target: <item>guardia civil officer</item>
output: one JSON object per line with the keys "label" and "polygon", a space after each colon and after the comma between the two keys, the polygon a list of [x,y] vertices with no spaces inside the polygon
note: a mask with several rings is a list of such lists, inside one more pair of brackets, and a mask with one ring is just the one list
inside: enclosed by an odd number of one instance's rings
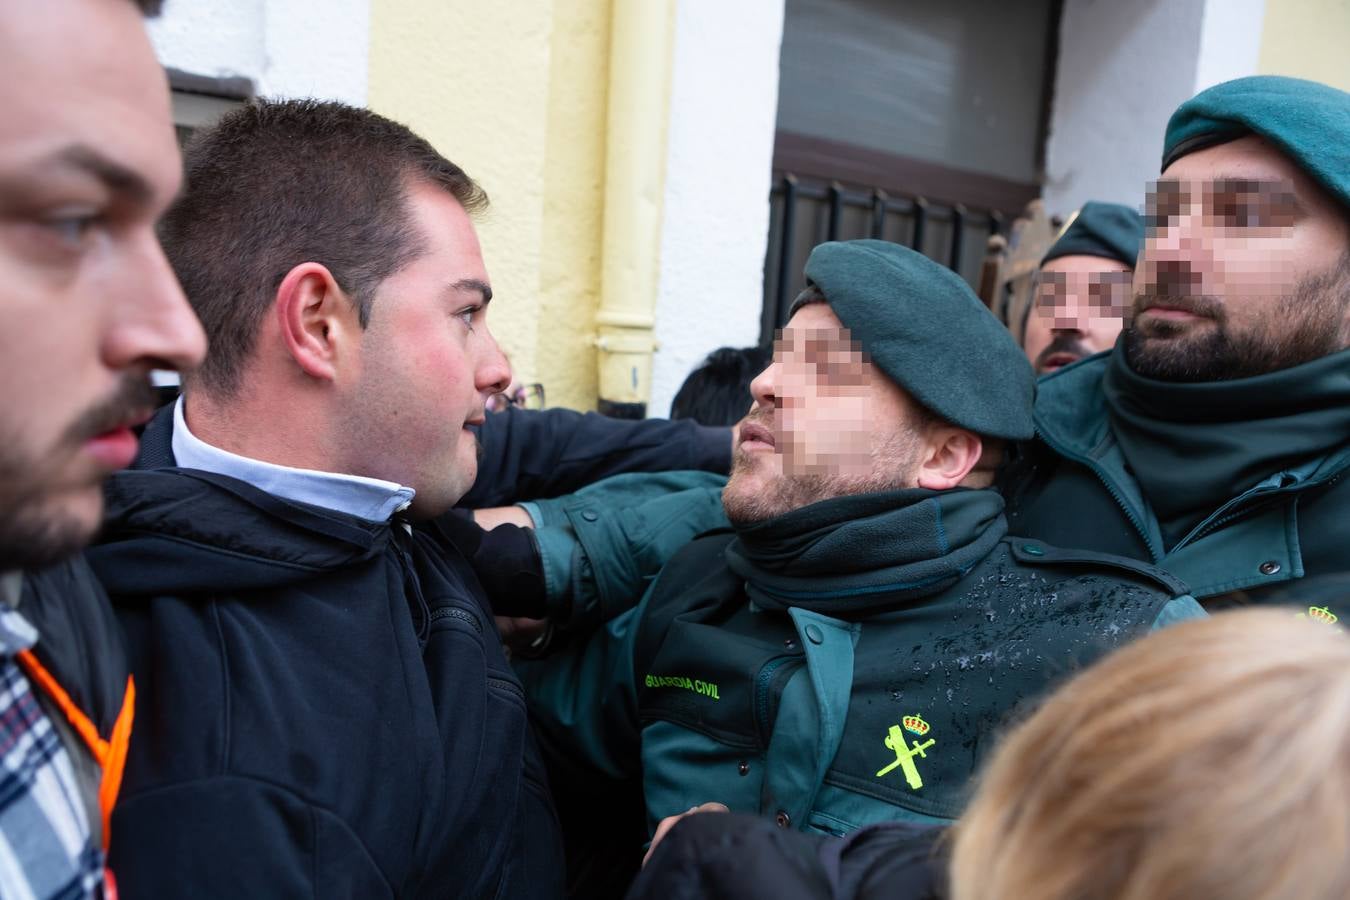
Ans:
{"label": "guardia civil officer", "polygon": [[[840,835],[876,821],[948,822],[959,813],[968,779],[987,749],[994,730],[1018,704],[1125,641],[1170,621],[1204,614],[1176,579],[1146,564],[1011,536],[984,455],[1003,443],[1031,436],[1032,371],[1019,347],[958,276],[922,256],[892,243],[868,240],[821,245],[806,263],[810,286],[797,302],[768,367],[752,384],[755,407],[741,424],[732,475],[721,495],[722,526],[676,552],[638,606],[542,659],[517,663],[546,755],[616,779],[641,777],[649,826],[707,800],[768,817],[784,828]],[[594,594],[611,599],[638,585],[663,523],[720,524],[708,508],[715,485],[658,497],[659,514],[595,506],[584,495],[535,505],[551,588],[587,580],[605,582]],[[676,509],[684,495],[697,515]]]}
{"label": "guardia civil officer", "polygon": [[1135,276],[1132,321],[1114,350],[1043,379],[1034,412],[1038,441],[1008,495],[1012,528],[1051,542],[1068,542],[1155,563],[1185,581],[1206,606],[1278,602],[1294,590],[1306,615],[1344,617],[1350,568],[1350,489],[1343,475],[1350,466],[1350,206],[1350,95],[1318,83],[1262,75],[1220,84],[1183,103],[1166,126],[1161,179],[1150,189],[1147,205],[1148,232]]}
{"label": "guardia civil officer", "polygon": [[1120,334],[1130,302],[1133,271],[1144,236],[1144,222],[1139,213],[1125,205],[1092,201],[1084,204],[1044,256],[1036,276],[1035,294],[1022,329],[1022,345],[1038,376],[1049,373],[1086,357],[1112,348]]}

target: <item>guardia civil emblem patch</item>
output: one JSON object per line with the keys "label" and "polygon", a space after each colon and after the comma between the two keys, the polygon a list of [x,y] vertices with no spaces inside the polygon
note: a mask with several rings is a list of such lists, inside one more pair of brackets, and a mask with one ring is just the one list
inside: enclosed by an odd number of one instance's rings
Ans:
{"label": "guardia civil emblem patch", "polygon": [[[891,725],[883,744],[896,755],[895,760],[877,772],[876,777],[883,777],[898,767],[902,769],[909,787],[914,791],[923,787],[923,781],[915,762],[916,758],[926,758],[925,751],[935,745],[935,739],[930,738],[921,743],[916,739],[911,747],[900,725]],[[930,725],[918,715],[910,715],[902,718],[903,729],[922,738],[931,730]]]}

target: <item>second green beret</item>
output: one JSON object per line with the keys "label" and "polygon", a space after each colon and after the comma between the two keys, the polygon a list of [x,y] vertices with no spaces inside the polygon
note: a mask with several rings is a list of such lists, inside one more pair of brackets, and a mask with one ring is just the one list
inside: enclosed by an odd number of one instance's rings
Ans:
{"label": "second green beret", "polygon": [[811,252],[805,267],[806,279],[815,284],[842,323],[879,368],[923,406],[950,423],[989,437],[1023,440],[1033,437],[1034,375],[1026,357],[1005,327],[991,314],[959,275],[912,249],[877,239],[822,243]]}
{"label": "second green beret", "polygon": [[1117,260],[1134,269],[1144,237],[1144,225],[1142,216],[1130,207],[1119,204],[1090,201],[1084,204],[1076,216],[1043,257],[1042,263],[1061,257],[1073,255],[1085,255]]}

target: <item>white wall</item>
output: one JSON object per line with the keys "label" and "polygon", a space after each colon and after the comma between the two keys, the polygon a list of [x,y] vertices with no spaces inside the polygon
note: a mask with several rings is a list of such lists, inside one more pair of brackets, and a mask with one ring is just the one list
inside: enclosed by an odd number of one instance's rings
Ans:
{"label": "white wall", "polygon": [[210,77],[241,76],[252,80],[259,95],[271,97],[318,97],[362,105],[366,103],[370,15],[369,0],[175,0],[166,4],[164,15],[149,23],[150,36],[163,65]]}
{"label": "white wall", "polygon": [[655,357],[649,415],[667,416],[672,398],[690,370],[711,351],[722,346],[750,346],[758,342],[762,301],[762,272],[769,225],[769,195],[776,110],[784,0],[738,0],[734,3],[684,0],[678,4],[672,76],[656,330],[659,349]]}
{"label": "white wall", "polygon": [[1165,123],[1178,105],[1197,92],[1223,81],[1256,73],[1266,0],[1066,0],[1061,21],[1060,51],[1047,150],[1046,182],[1043,195],[1051,213],[1067,214],[1088,200],[1107,200],[1142,207],[1146,184],[1158,177]]}
{"label": "white wall", "polygon": [[1262,42],[1266,4],[1265,0],[1207,0],[1202,18],[1201,37],[1193,92],[1197,93],[1222,82],[1257,73]]}
{"label": "white wall", "polygon": [[1176,106],[1193,93],[1205,0],[1065,0],[1061,22],[1060,49],[1046,158],[1046,183],[1042,195],[1051,214],[1067,214],[1088,200],[1110,201],[1142,206],[1146,182],[1157,177],[1165,123]]}

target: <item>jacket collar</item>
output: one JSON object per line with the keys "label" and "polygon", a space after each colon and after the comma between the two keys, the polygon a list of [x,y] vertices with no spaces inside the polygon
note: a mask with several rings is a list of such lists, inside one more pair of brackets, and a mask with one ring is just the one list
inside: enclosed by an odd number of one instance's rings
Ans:
{"label": "jacket collar", "polygon": [[415,493],[412,488],[373,478],[283,466],[235,454],[209,444],[192,434],[185,421],[183,397],[179,397],[173,407],[171,450],[175,461],[179,467],[225,475],[240,480],[277,497],[348,514],[368,521],[383,522],[409,506]]}
{"label": "jacket collar", "polygon": [[[1092,469],[1129,517],[1151,549],[1155,562],[1161,562],[1180,546],[1165,548],[1156,516],[1136,479],[1127,471],[1127,462],[1113,431],[1103,384],[1112,350],[1079,361],[1039,380],[1034,412],[1037,438],[1056,454]],[[1328,481],[1350,467],[1350,445],[1282,471],[1270,473],[1262,482],[1237,495],[1223,508],[1226,513],[1247,502],[1248,495],[1265,495],[1280,491],[1296,491]],[[1186,580],[1199,590],[1196,580],[1188,576]],[[1195,531],[1204,530],[1204,522]]]}
{"label": "jacket collar", "polygon": [[760,608],[801,608],[831,615],[874,612],[906,605],[945,591],[988,555],[1007,530],[1002,497],[993,490],[956,489],[945,491],[913,489],[830,498],[759,523],[736,526],[737,536],[724,552],[729,568],[746,580],[749,598]]}

